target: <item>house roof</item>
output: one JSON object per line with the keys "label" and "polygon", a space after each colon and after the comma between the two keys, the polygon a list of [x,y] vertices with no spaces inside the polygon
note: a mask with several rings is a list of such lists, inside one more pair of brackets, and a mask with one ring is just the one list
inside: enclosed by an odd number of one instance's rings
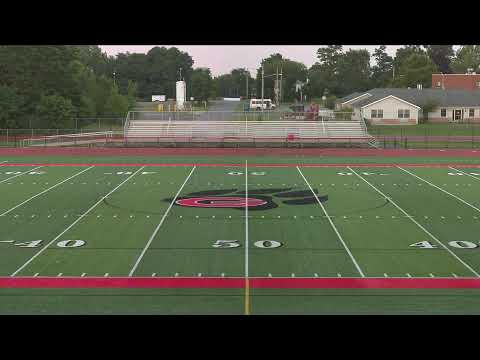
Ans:
{"label": "house roof", "polygon": [[338,103],[343,103],[353,99],[359,96],[366,93],[364,92],[355,92],[351,94],[336,100],[335,102]]}
{"label": "house roof", "polygon": [[[427,89],[387,88],[376,88],[365,92],[371,94],[368,98],[362,99],[352,105],[356,107],[362,107],[392,95],[398,98],[415,105],[421,107],[428,103],[434,103],[438,106],[442,106],[446,107],[453,106],[476,107],[480,107],[480,90],[459,90]],[[350,95],[352,99],[359,96],[364,93],[354,93]]]}
{"label": "house roof", "polygon": [[371,102],[370,102],[365,105],[361,106],[362,108],[367,106],[372,105],[385,99],[389,98],[393,98],[401,102],[409,104],[418,109],[420,109],[420,107],[405,100],[401,98],[397,97],[393,95],[388,95],[388,96],[380,98],[378,100]]}

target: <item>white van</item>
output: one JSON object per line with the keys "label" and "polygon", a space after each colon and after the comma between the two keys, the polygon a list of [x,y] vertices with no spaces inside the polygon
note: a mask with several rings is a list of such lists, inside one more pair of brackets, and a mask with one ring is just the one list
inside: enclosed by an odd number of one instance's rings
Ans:
{"label": "white van", "polygon": [[262,99],[252,99],[250,100],[250,104],[249,106],[250,110],[261,110],[263,106],[263,108],[265,110],[272,110],[276,107],[274,103],[272,103],[271,99],[263,99],[263,105],[262,104]]}

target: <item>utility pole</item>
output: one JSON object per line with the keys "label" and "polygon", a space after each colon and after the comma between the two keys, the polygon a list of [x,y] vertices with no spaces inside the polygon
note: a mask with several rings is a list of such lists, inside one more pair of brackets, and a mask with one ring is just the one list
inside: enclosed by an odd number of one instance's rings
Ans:
{"label": "utility pole", "polygon": [[281,68],[280,86],[280,102],[284,101],[283,100],[283,86],[282,88],[283,82],[283,68]]}
{"label": "utility pole", "polygon": [[278,107],[279,103],[279,80],[278,65],[276,68],[276,74],[275,91],[275,99],[277,107]]}
{"label": "utility pole", "polygon": [[262,104],[261,102],[262,106],[261,109],[263,113],[264,107],[264,67],[262,64],[262,83],[261,92]]}
{"label": "utility pole", "polygon": [[248,81],[249,75],[247,70],[246,75],[246,98],[249,99],[249,94]]}

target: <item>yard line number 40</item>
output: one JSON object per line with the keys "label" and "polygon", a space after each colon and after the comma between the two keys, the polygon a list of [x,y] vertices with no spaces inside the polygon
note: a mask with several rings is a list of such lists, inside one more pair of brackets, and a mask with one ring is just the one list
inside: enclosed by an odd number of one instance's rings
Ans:
{"label": "yard line number 40", "polygon": [[[44,240],[35,240],[31,241],[17,242],[13,240],[10,240],[6,241],[0,241],[0,242],[5,243],[10,243],[16,246],[23,248],[33,248],[41,246]],[[86,242],[82,240],[64,240],[57,242],[56,246],[62,248],[74,248],[83,246]]]}
{"label": "yard line number 40", "polygon": [[[475,243],[468,241],[451,241],[447,244],[451,247],[461,249],[474,249],[479,247],[479,245]],[[410,247],[413,247],[423,249],[429,249],[438,248],[438,246],[429,242],[430,241],[422,241],[410,245]]]}

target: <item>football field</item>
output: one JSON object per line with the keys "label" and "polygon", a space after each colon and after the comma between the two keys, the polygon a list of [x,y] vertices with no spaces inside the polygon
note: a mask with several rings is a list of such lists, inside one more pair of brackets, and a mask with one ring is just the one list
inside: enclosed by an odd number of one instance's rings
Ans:
{"label": "football field", "polygon": [[[480,166],[475,163],[446,162],[440,165],[393,162],[383,159],[371,163],[322,161],[287,161],[247,157],[220,161],[216,158],[137,161],[111,158],[98,161],[37,158],[0,158],[0,313],[125,313],[164,314],[292,314],[315,313],[480,313],[480,247]],[[464,279],[466,286],[455,286]]]}

